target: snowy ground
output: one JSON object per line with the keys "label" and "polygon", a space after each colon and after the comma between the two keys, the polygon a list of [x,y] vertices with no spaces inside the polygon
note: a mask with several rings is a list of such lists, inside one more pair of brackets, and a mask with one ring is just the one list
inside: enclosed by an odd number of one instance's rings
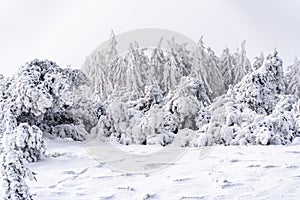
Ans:
{"label": "snowy ground", "polygon": [[[199,159],[199,149],[190,148],[179,160],[167,167],[152,173],[129,173],[113,170],[93,159],[86,150],[82,143],[49,140],[47,153],[52,156],[37,163],[30,164],[30,168],[37,173],[37,182],[32,181],[28,183],[35,198],[40,200],[49,199],[57,200],[62,199],[86,199],[90,200],[99,199],[237,199],[300,199],[300,146],[218,146],[213,148],[212,152],[203,159]],[[140,146],[145,151],[149,150],[149,146]],[[129,152],[135,146],[126,146]]]}

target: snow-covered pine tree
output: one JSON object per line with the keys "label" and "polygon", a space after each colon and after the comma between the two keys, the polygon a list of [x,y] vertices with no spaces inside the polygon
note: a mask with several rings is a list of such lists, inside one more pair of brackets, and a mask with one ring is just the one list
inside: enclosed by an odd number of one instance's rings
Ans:
{"label": "snow-covered pine tree", "polygon": [[203,44],[202,37],[201,37],[196,48],[193,53],[193,61],[191,73],[192,76],[197,79],[203,81],[205,87],[209,97],[211,101],[212,100],[225,92],[225,90],[223,78],[218,68],[218,63],[216,63],[215,57],[208,53],[206,49]]}
{"label": "snow-covered pine tree", "polygon": [[[149,84],[149,68],[150,70],[149,58],[145,54],[145,49],[141,49],[135,41],[134,43],[130,45],[129,51],[124,55],[117,57],[107,69],[106,71],[109,75],[109,83],[111,83],[111,88],[116,91],[122,89],[139,92],[142,93],[145,86]],[[110,92],[111,95],[114,92]]]}
{"label": "snow-covered pine tree", "polygon": [[191,70],[192,63],[191,50],[190,52],[187,48],[187,43],[180,44],[175,41],[175,37],[172,37],[171,40],[168,40],[166,50],[168,55],[167,56],[169,59],[174,61],[176,66],[182,73],[183,76],[186,76],[190,74]]}
{"label": "snow-covered pine tree", "polygon": [[234,79],[235,79],[234,74],[236,73],[234,72],[235,66],[235,62],[233,54],[232,56],[229,49],[227,48],[225,48],[220,58],[219,69],[222,76],[224,80],[225,89],[226,91],[229,89],[229,85],[233,85]]}
{"label": "snow-covered pine tree", "polygon": [[[132,91],[139,91],[143,92],[146,85],[150,83],[148,82],[149,78],[148,76],[149,64],[149,59],[145,54],[145,49],[140,49],[138,43],[134,41],[133,45],[132,42],[130,45],[129,52],[126,57],[127,62],[126,79],[126,87]],[[121,82],[118,86],[122,86]]]}
{"label": "snow-covered pine tree", "polygon": [[[109,43],[107,48],[105,50],[105,57],[106,67],[108,67],[111,62],[116,58],[118,54],[117,47],[117,43],[118,43],[115,35],[113,31],[111,31],[110,38],[108,42]],[[105,69],[106,71],[106,68]]]}
{"label": "snow-covered pine tree", "polygon": [[235,73],[234,78],[233,85],[235,85],[241,81],[244,76],[252,71],[251,64],[249,60],[246,55],[246,51],[245,47],[246,41],[244,40],[241,45],[241,49],[239,50],[238,51],[235,57],[236,64],[235,65],[235,70],[234,68]]}
{"label": "snow-covered pine tree", "polygon": [[190,51],[186,49],[186,44],[180,44],[176,42],[174,36],[172,39],[167,41],[166,49],[162,49],[161,47],[163,40],[163,38],[159,41],[158,46],[152,50],[152,54],[150,58],[150,78],[149,82],[153,85],[154,84],[158,84],[162,90],[163,94],[167,94],[170,90],[174,90],[180,82],[181,77],[189,75],[191,70],[191,66],[192,58],[190,54]]}
{"label": "snow-covered pine tree", "polygon": [[157,46],[157,47],[152,49],[152,53],[150,59],[150,68],[149,73],[151,84],[160,86],[163,92],[167,92],[169,90],[163,84],[163,76],[164,66],[167,61],[167,59],[165,53],[166,53],[164,49],[162,49],[163,38],[161,38]]}
{"label": "snow-covered pine tree", "polygon": [[286,92],[288,94],[296,95],[299,99],[300,97],[300,61],[299,61],[296,56],[292,65],[288,66],[285,74],[285,78]]}
{"label": "snow-covered pine tree", "polygon": [[82,69],[83,71],[91,81],[91,85],[85,89],[85,93],[89,96],[95,96],[99,95],[105,98],[111,93],[113,89],[113,85],[111,81],[113,75],[114,77],[114,72],[110,70],[112,64],[115,60],[118,54],[117,49],[117,41],[115,35],[112,30],[110,37],[108,41],[108,45],[105,49],[101,50],[96,49],[91,55],[87,57],[83,65]]}
{"label": "snow-covered pine tree", "polygon": [[259,57],[255,57],[255,60],[253,64],[253,69],[256,70],[262,66],[264,62],[264,55],[262,52]]}

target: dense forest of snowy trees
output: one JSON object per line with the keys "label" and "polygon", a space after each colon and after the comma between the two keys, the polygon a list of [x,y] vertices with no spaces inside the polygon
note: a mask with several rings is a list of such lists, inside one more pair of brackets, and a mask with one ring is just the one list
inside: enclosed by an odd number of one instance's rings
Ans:
{"label": "dense forest of snowy trees", "polygon": [[[263,54],[255,58],[252,66],[246,54],[245,40],[237,52],[232,53],[226,47],[219,58],[210,47],[205,47],[202,37],[194,50],[188,50],[185,44],[178,44],[173,37],[170,41],[159,41],[157,47],[142,48],[135,42],[129,45],[127,54],[118,55],[116,37],[112,32],[107,49],[94,51],[86,60],[81,71],[68,68],[62,68],[52,61],[44,60],[34,60],[23,65],[13,77],[0,76],[0,135],[2,195],[4,199],[32,199],[24,178],[34,178],[34,174],[26,167],[26,162],[35,162],[43,158],[46,152],[45,137],[52,138],[58,137],[84,141],[88,135],[108,142],[112,141],[124,144],[159,144],[165,147],[179,137],[181,146],[232,145],[263,145],[300,143],[300,62],[296,57],[292,65],[285,67],[276,49],[265,58]],[[167,42],[167,48],[162,48],[162,42]]]}

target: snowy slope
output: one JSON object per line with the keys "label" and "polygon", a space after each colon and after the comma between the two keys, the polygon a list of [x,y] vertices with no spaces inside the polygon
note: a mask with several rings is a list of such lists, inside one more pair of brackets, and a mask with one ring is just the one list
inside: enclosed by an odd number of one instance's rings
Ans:
{"label": "snowy slope", "polygon": [[[200,149],[189,148],[179,160],[167,167],[152,173],[145,173],[133,174],[114,170],[93,159],[88,153],[82,143],[57,140],[47,140],[49,157],[39,162],[30,164],[30,168],[37,173],[37,182],[28,182],[35,199],[53,199],[57,200],[62,199],[173,199],[289,199],[299,199],[300,195],[300,145],[288,146],[216,146],[206,158],[199,159]],[[138,151],[146,151],[162,147],[152,146],[140,146]],[[136,146],[123,146],[128,151],[132,151]]]}

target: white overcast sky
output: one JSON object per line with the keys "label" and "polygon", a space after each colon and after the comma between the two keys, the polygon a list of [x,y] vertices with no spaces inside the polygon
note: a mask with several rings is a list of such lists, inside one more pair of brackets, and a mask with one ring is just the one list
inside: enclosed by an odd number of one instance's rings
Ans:
{"label": "white overcast sky", "polygon": [[206,46],[211,46],[219,56],[225,46],[234,51],[244,38],[247,42],[247,49],[248,55],[251,60],[262,51],[266,53],[277,47],[281,56],[287,65],[291,63],[295,55],[300,56],[300,0],[294,0],[174,0],[83,0],[79,1],[73,0],[0,0],[0,74],[10,75],[16,71],[19,66],[32,59],[36,58],[53,60],[63,67],[70,64],[75,68],[81,67],[86,56],[90,54],[96,47],[108,38],[110,31],[114,30],[116,34],[140,28],[160,28],[172,30],[183,34],[196,41],[203,35]]}

